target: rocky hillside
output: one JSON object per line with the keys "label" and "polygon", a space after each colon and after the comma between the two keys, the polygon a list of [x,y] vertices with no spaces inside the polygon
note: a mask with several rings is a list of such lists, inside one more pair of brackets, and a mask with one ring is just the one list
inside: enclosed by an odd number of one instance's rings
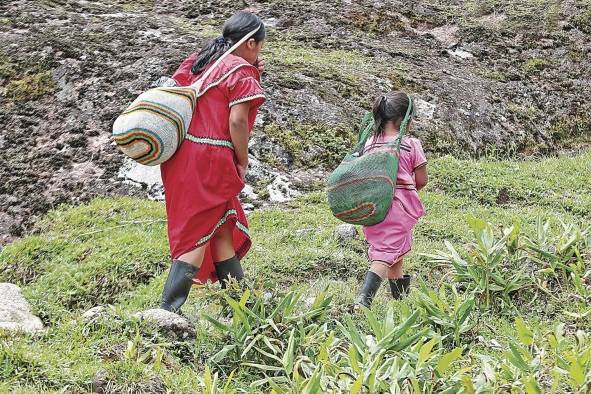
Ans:
{"label": "rocky hillside", "polygon": [[[261,114],[251,152],[263,166],[301,175],[302,185],[312,189],[320,187],[316,177],[304,177],[334,166],[352,139],[356,120],[377,94],[392,89],[404,89],[419,98],[420,114],[415,130],[429,152],[478,156],[488,154],[547,154],[584,145],[591,139],[591,105],[586,97],[591,85],[591,7],[587,0],[507,0],[465,1],[421,0],[416,2],[359,0],[285,1],[108,0],[104,1],[64,0],[5,0],[0,3],[0,153],[0,244],[25,233],[35,216],[60,203],[82,201],[97,195],[145,194],[147,187],[131,185],[118,175],[124,159],[109,142],[111,122],[135,96],[153,84],[161,76],[170,75],[188,54],[197,50],[209,38],[216,36],[224,19],[240,8],[249,8],[263,16],[270,32],[265,54],[268,66],[263,82],[269,98]],[[257,171],[248,181],[264,195],[269,172]]]}

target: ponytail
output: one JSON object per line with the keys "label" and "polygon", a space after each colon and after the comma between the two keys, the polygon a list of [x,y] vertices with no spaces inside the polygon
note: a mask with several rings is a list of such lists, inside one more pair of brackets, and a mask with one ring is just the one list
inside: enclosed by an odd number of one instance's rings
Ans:
{"label": "ponytail", "polygon": [[218,59],[233,46],[253,30],[258,29],[252,37],[257,43],[264,40],[266,36],[265,28],[261,19],[257,16],[249,12],[242,11],[237,13],[225,22],[223,29],[223,34],[217,38],[208,42],[206,46],[199,52],[197,57],[192,66],[191,70],[193,74],[198,74],[210,64]]}
{"label": "ponytail", "polygon": [[385,126],[388,121],[384,118],[386,111],[385,107],[387,102],[386,96],[381,96],[383,97],[378,98],[374,104],[373,110],[374,122],[374,126],[373,135],[379,137],[384,133]]}
{"label": "ponytail", "polygon": [[401,121],[401,128],[406,128],[406,126],[412,117],[414,110],[412,107],[412,101],[406,93],[400,92],[393,92],[376,99],[372,110],[374,119],[374,131],[373,129],[375,139],[382,137],[385,131],[386,124],[391,121],[397,122]]}
{"label": "ponytail", "polygon": [[231,46],[229,42],[222,36],[210,41],[199,53],[195,61],[192,66],[191,70],[193,74],[197,74],[204,69],[207,65],[221,57]]}

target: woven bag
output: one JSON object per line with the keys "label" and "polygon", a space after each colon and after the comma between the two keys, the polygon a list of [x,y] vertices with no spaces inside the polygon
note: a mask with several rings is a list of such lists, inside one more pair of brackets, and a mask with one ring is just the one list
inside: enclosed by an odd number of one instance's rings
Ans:
{"label": "woven bag", "polygon": [[366,142],[372,133],[373,121],[369,113],[365,115],[361,125],[358,143],[353,151],[347,155],[341,163],[330,175],[328,179],[328,202],[333,215],[342,221],[350,224],[371,226],[379,223],[384,220],[392,204],[396,184],[400,146],[404,133],[412,112],[412,101],[409,96],[409,106],[405,117],[401,125],[399,136],[396,140],[388,145],[396,147],[397,156],[387,152],[378,152],[364,153]]}
{"label": "woven bag", "polygon": [[161,164],[172,156],[186,137],[200,93],[201,86],[205,80],[220,63],[227,56],[256,33],[260,27],[250,32],[220,57],[204,74],[199,80],[192,85],[184,87],[159,87],[151,89],[141,94],[115,121],[113,127],[113,139],[123,153],[141,164],[152,166]]}

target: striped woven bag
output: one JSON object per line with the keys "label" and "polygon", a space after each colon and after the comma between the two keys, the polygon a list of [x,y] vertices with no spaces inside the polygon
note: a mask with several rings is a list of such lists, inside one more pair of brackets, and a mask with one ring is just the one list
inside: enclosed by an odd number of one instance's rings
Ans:
{"label": "striped woven bag", "polygon": [[[347,155],[341,163],[330,175],[328,179],[327,190],[329,206],[334,216],[343,221],[350,224],[371,226],[379,223],[384,220],[391,206],[394,196],[398,167],[398,154],[394,155],[388,152],[378,152],[364,153],[366,142],[372,133],[373,121],[369,112],[363,119],[358,143],[353,151]],[[398,138],[388,145],[395,147],[396,151],[400,153],[400,145],[412,112],[412,101],[409,95],[409,106],[405,117],[401,124]]]}
{"label": "striped woven bag", "polygon": [[260,28],[260,26],[246,35],[219,58],[204,74],[199,80],[192,85],[184,87],[160,87],[148,90],[140,95],[115,121],[113,127],[113,139],[123,153],[141,164],[152,166],[161,164],[172,156],[186,137],[200,93],[201,86],[205,80],[220,63],[227,56],[256,33]]}

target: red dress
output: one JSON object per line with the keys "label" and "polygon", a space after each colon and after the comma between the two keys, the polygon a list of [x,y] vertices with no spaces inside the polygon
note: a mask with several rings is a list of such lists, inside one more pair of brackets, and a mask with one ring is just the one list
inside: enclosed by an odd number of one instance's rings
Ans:
{"label": "red dress", "polygon": [[[252,130],[258,109],[265,102],[258,69],[239,57],[229,54],[204,81],[187,137],[173,157],[161,165],[168,221],[168,233],[171,255],[174,259],[196,248],[207,244],[205,258],[194,280],[199,283],[217,280],[210,241],[218,228],[227,223],[233,227],[234,248],[238,257],[242,258],[251,246],[246,217],[237,196],[245,186],[237,172],[234,152],[229,129],[230,108],[237,103],[250,102],[249,129]],[[193,54],[183,62],[172,78],[181,86],[187,86],[197,81],[202,74],[192,74],[191,68],[197,54]]]}

